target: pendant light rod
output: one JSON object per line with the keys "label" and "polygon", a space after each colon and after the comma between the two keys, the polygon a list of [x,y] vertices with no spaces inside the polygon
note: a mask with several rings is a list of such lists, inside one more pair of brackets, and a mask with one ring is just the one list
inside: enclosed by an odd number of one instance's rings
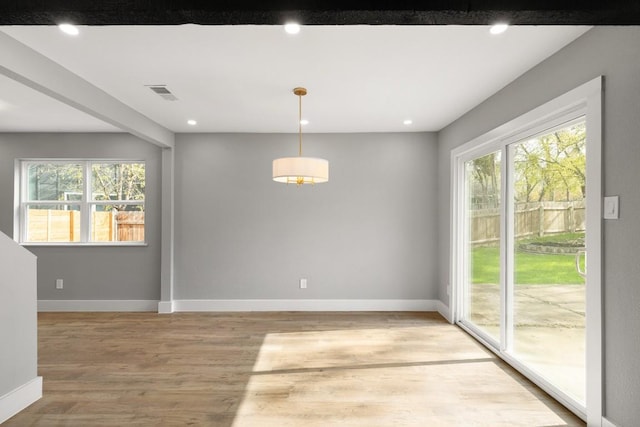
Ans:
{"label": "pendant light rod", "polygon": [[302,122],[301,124],[302,118],[302,96],[298,94],[299,102],[299,155],[301,158],[302,154]]}
{"label": "pendant light rod", "polygon": [[293,93],[298,96],[299,100],[299,157],[302,157],[302,101],[302,96],[306,95],[307,93],[307,89],[302,87],[298,87],[294,88]]}

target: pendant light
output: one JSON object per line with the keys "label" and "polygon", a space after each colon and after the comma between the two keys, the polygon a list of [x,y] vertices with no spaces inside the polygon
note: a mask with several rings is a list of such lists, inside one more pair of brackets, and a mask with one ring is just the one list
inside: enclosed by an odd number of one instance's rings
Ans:
{"label": "pendant light", "polygon": [[292,91],[299,99],[299,148],[297,157],[286,157],[273,160],[273,180],[282,183],[294,183],[297,185],[323,183],[328,181],[328,174],[329,164],[327,160],[319,158],[305,157],[302,156],[302,96],[307,95],[307,90],[301,87],[297,87]]}

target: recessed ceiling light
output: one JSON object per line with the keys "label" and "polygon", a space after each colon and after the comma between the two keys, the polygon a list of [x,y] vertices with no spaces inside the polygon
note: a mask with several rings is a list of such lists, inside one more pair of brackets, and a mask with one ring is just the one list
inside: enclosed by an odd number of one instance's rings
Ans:
{"label": "recessed ceiling light", "polygon": [[403,124],[406,125],[410,125],[414,122],[410,119],[407,119],[403,121]]}
{"label": "recessed ceiling light", "polygon": [[289,34],[297,34],[299,33],[301,28],[299,24],[294,22],[289,22],[284,25],[284,27],[285,31]]}
{"label": "recessed ceiling light", "polygon": [[79,34],[79,29],[75,26],[71,24],[67,23],[63,23],[58,25],[59,29],[63,32],[69,35],[74,35],[74,36]]}
{"label": "recessed ceiling light", "polygon": [[304,126],[310,123],[309,122],[307,119],[302,119],[301,121],[300,119],[300,124]]}
{"label": "recessed ceiling light", "polygon": [[188,120],[187,123],[188,125],[195,126],[197,123],[197,121],[192,119]]}
{"label": "recessed ceiling light", "polygon": [[490,29],[490,33],[495,35],[503,33],[508,29],[509,25],[505,23],[498,23],[496,24],[491,26]]}

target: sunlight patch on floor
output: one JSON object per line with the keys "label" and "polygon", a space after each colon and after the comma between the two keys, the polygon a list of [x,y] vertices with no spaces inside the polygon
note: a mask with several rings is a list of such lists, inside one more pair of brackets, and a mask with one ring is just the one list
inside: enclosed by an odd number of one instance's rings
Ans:
{"label": "sunlight patch on floor", "polygon": [[452,334],[451,325],[443,324],[423,327],[272,333],[266,335],[233,425],[237,427],[256,426],[408,426],[568,426],[561,416],[546,405],[547,396],[537,391],[519,376],[510,374],[496,358],[461,331]]}

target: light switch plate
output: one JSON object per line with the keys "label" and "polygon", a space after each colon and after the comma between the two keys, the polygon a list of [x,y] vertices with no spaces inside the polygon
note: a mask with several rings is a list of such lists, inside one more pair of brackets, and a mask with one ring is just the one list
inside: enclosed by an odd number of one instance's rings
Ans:
{"label": "light switch plate", "polygon": [[619,196],[608,196],[604,198],[604,219],[619,219]]}

